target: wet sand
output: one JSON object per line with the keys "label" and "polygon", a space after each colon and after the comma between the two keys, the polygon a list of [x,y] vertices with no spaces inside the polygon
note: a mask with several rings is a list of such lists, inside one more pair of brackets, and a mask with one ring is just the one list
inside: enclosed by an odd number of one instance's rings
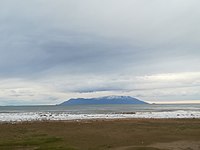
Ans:
{"label": "wet sand", "polygon": [[62,121],[40,122],[25,122],[13,124],[7,123],[0,124],[0,150],[200,150],[200,119],[115,119],[113,120],[92,120]]}

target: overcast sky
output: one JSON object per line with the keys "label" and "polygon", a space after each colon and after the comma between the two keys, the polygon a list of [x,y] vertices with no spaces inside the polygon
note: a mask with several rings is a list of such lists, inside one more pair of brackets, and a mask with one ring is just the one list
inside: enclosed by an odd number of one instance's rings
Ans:
{"label": "overcast sky", "polygon": [[81,0],[0,0],[0,105],[52,104],[56,104],[73,97],[95,97],[111,95],[129,95],[150,102],[162,103],[169,102],[200,102],[200,0]]}

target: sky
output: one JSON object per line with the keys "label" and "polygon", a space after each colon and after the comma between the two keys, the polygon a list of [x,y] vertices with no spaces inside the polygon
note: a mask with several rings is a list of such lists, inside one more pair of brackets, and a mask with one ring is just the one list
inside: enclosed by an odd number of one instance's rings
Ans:
{"label": "sky", "polygon": [[47,104],[57,104],[72,98],[85,97],[83,98],[115,95],[125,95],[132,96],[151,103],[200,103],[200,1],[198,0],[83,0],[14,0],[0,0],[0,105],[24,105]]}

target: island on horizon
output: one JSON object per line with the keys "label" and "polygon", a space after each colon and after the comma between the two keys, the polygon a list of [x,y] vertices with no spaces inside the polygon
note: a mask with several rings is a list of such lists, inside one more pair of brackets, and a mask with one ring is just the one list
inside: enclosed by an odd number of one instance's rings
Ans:
{"label": "island on horizon", "polygon": [[63,106],[70,105],[81,105],[98,104],[150,104],[148,103],[143,101],[130,96],[104,96],[106,97],[92,98],[73,98],[63,102],[63,103],[57,105]]}

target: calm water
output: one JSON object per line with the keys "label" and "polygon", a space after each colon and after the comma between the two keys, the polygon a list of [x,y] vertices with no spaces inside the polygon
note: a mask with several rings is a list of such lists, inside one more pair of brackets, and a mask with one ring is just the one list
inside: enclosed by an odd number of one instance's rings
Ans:
{"label": "calm water", "polygon": [[126,112],[162,112],[177,111],[181,110],[186,111],[200,111],[200,104],[161,104],[163,105],[154,104],[148,105],[150,104],[145,104],[141,105],[84,105],[64,106],[0,106],[0,113],[17,113],[36,112],[44,112],[59,113],[63,112],[69,114],[108,114]]}

